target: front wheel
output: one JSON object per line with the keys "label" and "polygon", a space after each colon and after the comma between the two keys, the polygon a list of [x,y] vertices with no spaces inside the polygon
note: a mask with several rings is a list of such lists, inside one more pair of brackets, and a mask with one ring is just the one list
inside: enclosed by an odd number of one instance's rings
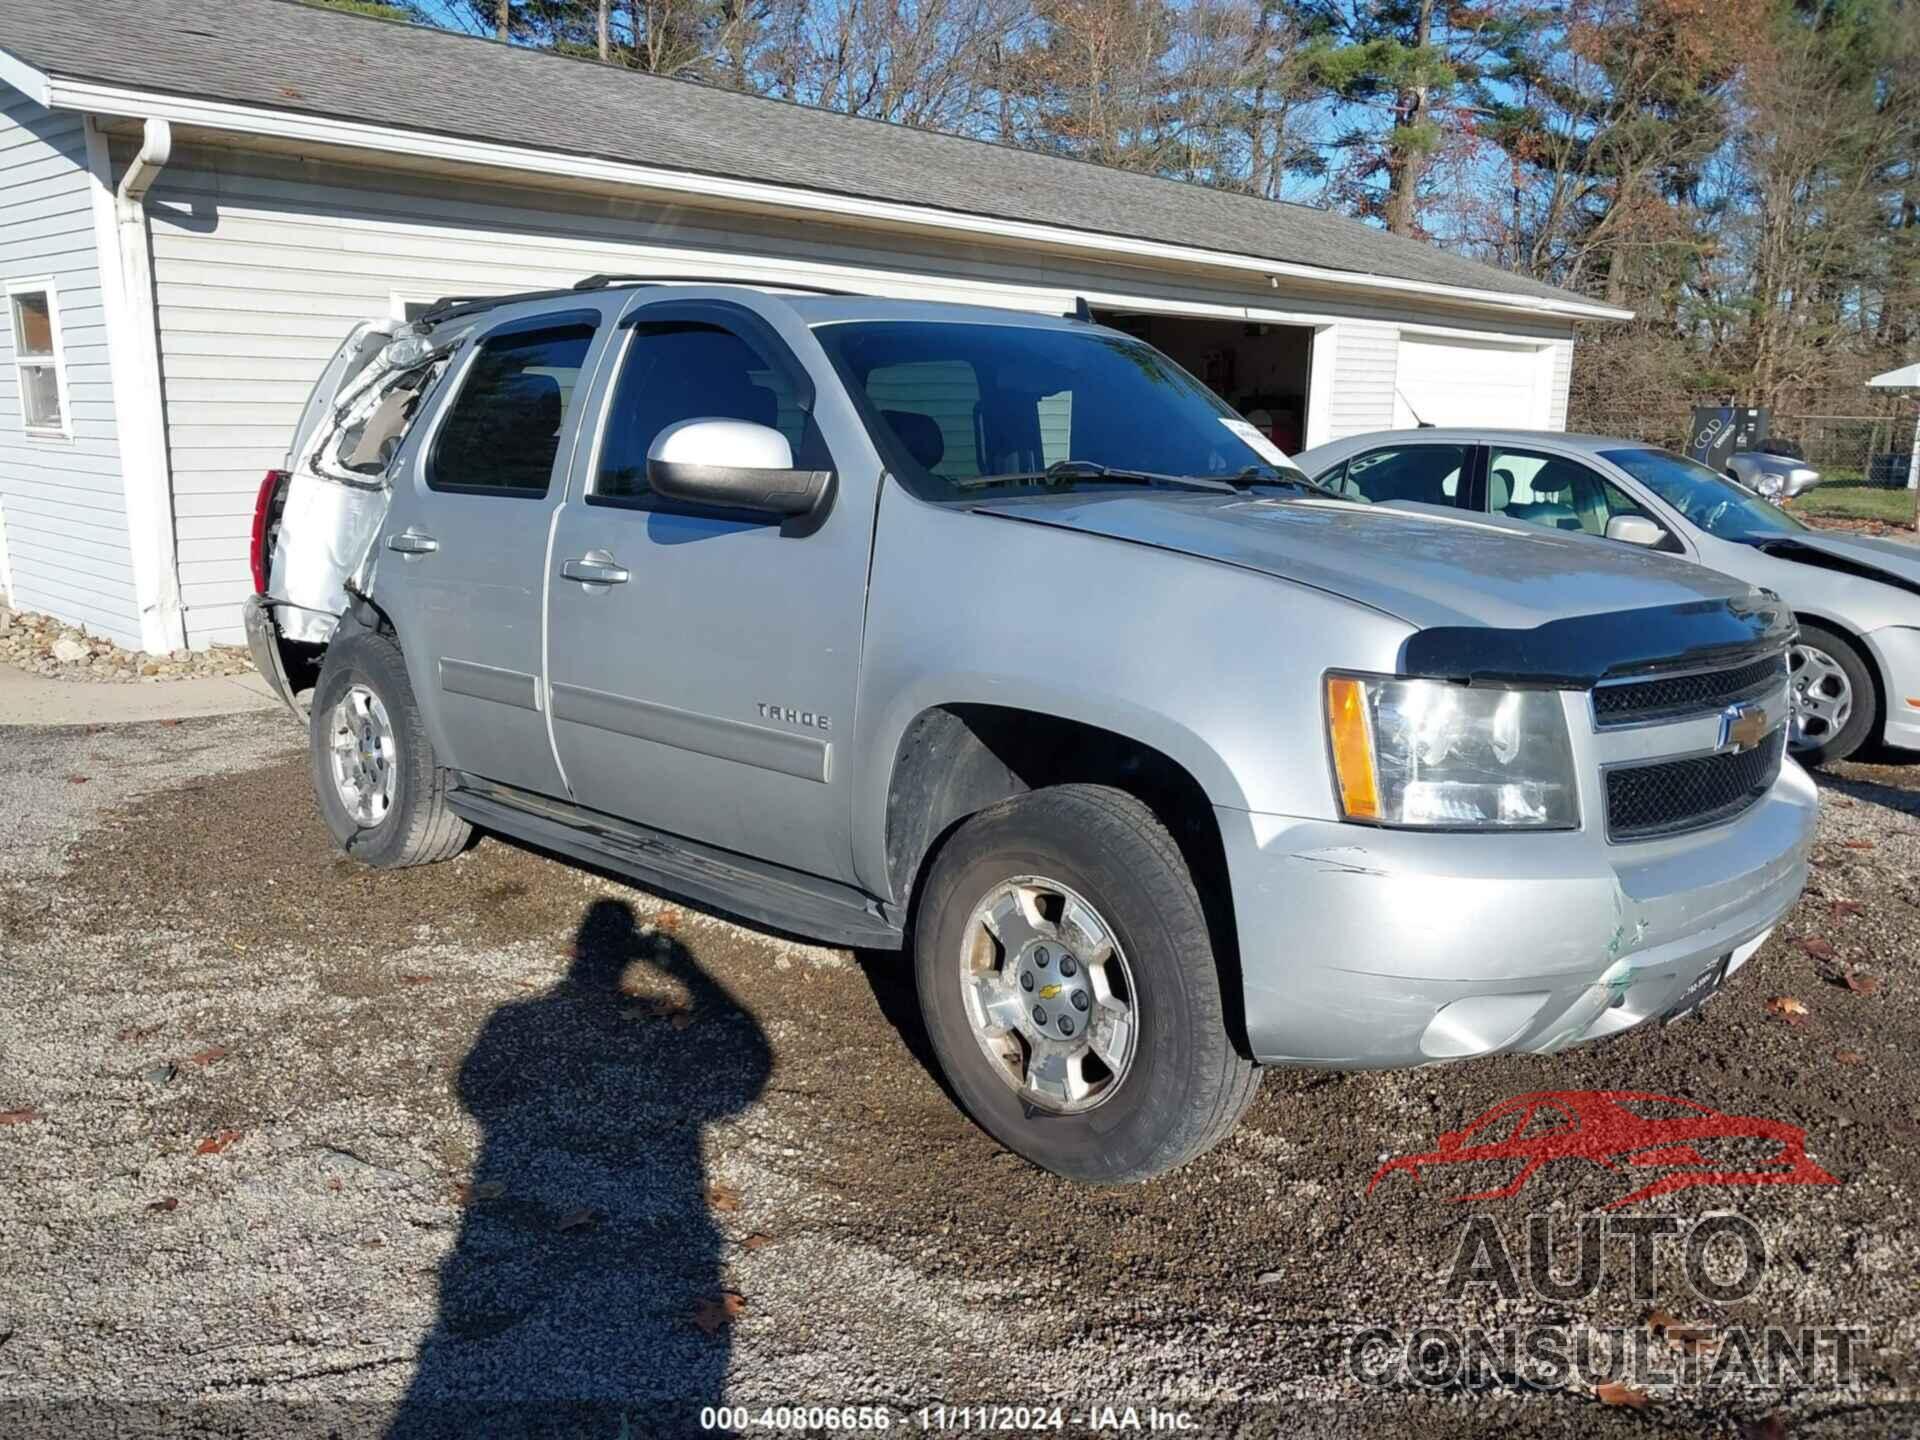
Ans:
{"label": "front wheel", "polygon": [[927,879],[915,919],[915,959],[919,996],[935,1052],[962,1106],[995,1138],[1035,1164],[1070,1178],[1104,1184],[1145,1179],[1192,1159],[1231,1132],[1255,1093],[1259,1073],[1230,1043],[1220,977],[1200,899],[1173,839],[1145,805],[1122,792],[1097,785],[1048,788],[1004,803],[967,820],[942,848]]}
{"label": "front wheel", "polygon": [[1803,765],[1814,767],[1846,759],[1864,744],[1877,722],[1877,697],[1872,675],[1859,651],[1846,638],[1815,624],[1804,624],[1788,656],[1792,711],[1789,750]]}
{"label": "front wheel", "polygon": [[398,868],[452,858],[466,845],[471,828],[446,803],[447,772],[439,766],[417,706],[399,646],[388,634],[359,633],[336,640],[326,654],[310,705],[310,761],[316,797],[332,835],[348,854],[378,868]]}

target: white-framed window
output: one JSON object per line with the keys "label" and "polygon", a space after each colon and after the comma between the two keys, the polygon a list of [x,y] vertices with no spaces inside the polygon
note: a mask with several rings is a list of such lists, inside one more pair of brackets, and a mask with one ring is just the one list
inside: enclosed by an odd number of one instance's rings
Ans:
{"label": "white-framed window", "polygon": [[72,425],[56,282],[49,276],[7,282],[7,308],[22,423],[27,435],[54,438],[72,438]]}

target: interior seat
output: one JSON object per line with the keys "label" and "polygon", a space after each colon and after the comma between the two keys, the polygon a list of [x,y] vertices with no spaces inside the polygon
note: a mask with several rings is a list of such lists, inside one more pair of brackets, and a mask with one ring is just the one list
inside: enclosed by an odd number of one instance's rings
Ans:
{"label": "interior seat", "polygon": [[1505,514],[1545,528],[1579,531],[1585,529],[1573,503],[1578,473],[1565,463],[1557,460],[1547,462],[1534,476],[1532,483],[1533,502],[1505,507]]}
{"label": "interior seat", "polygon": [[1489,474],[1489,509],[1496,513],[1509,513],[1515,482],[1512,472],[1504,467],[1496,467]]}
{"label": "interior seat", "polygon": [[937,421],[931,416],[917,412],[898,410],[882,410],[882,417],[906,450],[921,467],[928,470],[934,469],[944,457],[945,445],[944,435]]}

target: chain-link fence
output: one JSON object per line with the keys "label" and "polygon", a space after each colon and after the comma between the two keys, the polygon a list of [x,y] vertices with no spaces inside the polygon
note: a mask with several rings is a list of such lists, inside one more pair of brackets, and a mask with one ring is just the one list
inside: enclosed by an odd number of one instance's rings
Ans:
{"label": "chain-link fence", "polygon": [[1836,485],[1859,484],[1891,488],[1907,488],[1911,458],[1912,429],[1910,420],[1900,417],[1810,415],[1780,417],[1774,426],[1773,437],[1796,443],[1809,463],[1823,472],[1823,483]]}

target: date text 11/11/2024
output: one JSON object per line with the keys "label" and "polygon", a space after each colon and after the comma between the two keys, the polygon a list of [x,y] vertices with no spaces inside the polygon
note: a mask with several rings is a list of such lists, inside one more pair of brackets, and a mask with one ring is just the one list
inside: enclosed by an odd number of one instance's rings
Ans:
{"label": "date text 11/11/2024", "polygon": [[957,1405],[934,1404],[898,1415],[886,1405],[729,1406],[703,1407],[699,1416],[702,1430],[738,1433],[827,1430],[885,1432],[897,1426],[923,1433],[1060,1432],[1066,1428],[1119,1433],[1176,1433],[1196,1430],[1199,1420],[1185,1410],[1118,1404],[1102,1404],[1071,1412],[1061,1405]]}

